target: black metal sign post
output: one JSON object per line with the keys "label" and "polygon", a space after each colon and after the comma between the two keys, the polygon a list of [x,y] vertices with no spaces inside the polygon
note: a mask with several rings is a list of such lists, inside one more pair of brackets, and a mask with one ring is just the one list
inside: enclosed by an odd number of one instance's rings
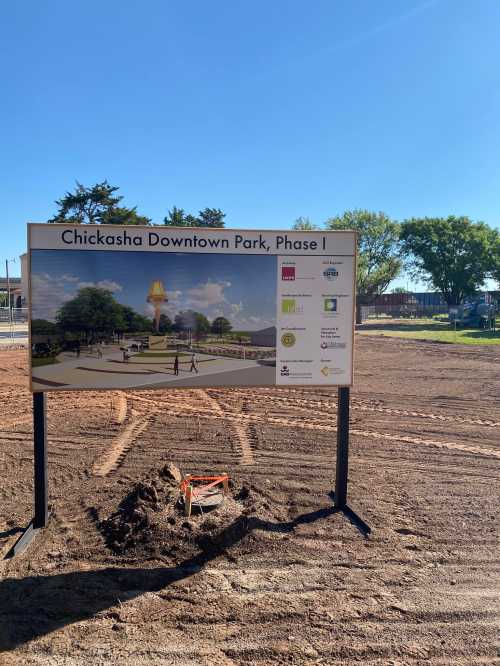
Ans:
{"label": "black metal sign post", "polygon": [[349,436],[349,419],[350,391],[349,387],[340,387],[338,390],[337,432],[337,447],[336,476],[334,500],[335,508],[342,509],[347,506],[348,462]]}
{"label": "black metal sign post", "polygon": [[338,392],[337,433],[337,448],[336,471],[335,490],[333,494],[334,504],[335,509],[339,510],[366,538],[371,532],[371,528],[347,505],[348,467],[349,445],[349,423],[350,391],[350,387],[339,387]]}
{"label": "black metal sign post", "polygon": [[49,518],[48,505],[47,446],[46,403],[45,393],[36,391],[33,395],[33,427],[34,449],[34,517],[21,536],[7,554],[5,558],[10,558],[20,554],[26,549],[39,530],[47,526]]}

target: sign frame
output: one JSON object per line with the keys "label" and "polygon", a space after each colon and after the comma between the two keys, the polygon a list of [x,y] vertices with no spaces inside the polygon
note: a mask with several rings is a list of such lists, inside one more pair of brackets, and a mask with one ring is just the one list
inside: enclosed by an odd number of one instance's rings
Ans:
{"label": "sign frame", "polygon": [[[289,254],[276,251],[266,253],[277,257],[288,256],[344,257],[353,258],[352,279],[350,287],[352,295],[351,327],[348,334],[350,345],[350,372],[349,381],[336,383],[306,383],[282,384],[275,383],[259,384],[228,384],[200,385],[201,388],[268,388],[274,386],[302,388],[329,388],[352,387],[354,380],[354,343],[356,299],[357,246],[359,233],[355,230],[301,230],[210,228],[131,225],[91,225],[27,223],[27,252],[29,303],[29,389],[32,394],[41,390],[33,387],[33,371],[31,354],[32,344],[32,281],[31,276],[32,250],[57,250],[62,248],[32,246],[32,231],[38,228],[63,233],[70,230],[77,234],[81,228],[80,235],[90,230],[90,234],[102,230],[117,233],[121,230],[130,232],[137,231],[144,234],[153,233],[157,235],[178,234],[187,235],[191,232],[200,236],[212,234],[225,237],[252,235],[257,243],[256,235],[274,235],[279,238],[283,236],[300,238],[307,240],[329,237],[343,238],[344,244],[350,243],[350,251],[343,253],[336,251],[328,253],[328,248],[305,255],[294,250]],[[96,386],[82,387],[65,386],[58,390],[73,391],[141,390],[143,387],[153,391],[154,386],[113,388]],[[128,249],[120,248],[118,252],[148,251],[164,253],[182,252],[182,249],[171,250],[153,249],[128,245]],[[230,246],[225,254],[267,254],[264,252],[236,252]],[[72,249],[82,251],[93,251],[96,247],[78,247]],[[175,384],[171,388],[177,389],[190,389],[194,387]],[[277,315],[276,320],[276,346],[279,336]],[[206,254],[202,249],[192,253]],[[105,245],[96,251],[109,249]],[[161,385],[158,390],[171,387]]]}

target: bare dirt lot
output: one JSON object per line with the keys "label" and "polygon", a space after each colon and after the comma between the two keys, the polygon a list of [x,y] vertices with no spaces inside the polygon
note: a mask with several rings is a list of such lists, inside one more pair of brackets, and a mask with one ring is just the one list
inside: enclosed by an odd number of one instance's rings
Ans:
{"label": "bare dirt lot", "polygon": [[[500,348],[471,347],[358,336],[356,381],[352,399],[349,504],[373,529],[367,539],[341,514],[334,511],[329,493],[334,486],[336,393],[328,390],[250,389],[214,389],[52,394],[48,398],[50,500],[52,515],[50,526],[19,559],[0,561],[0,664],[173,664],[177,665],[284,664],[497,664],[496,639],[499,615],[498,524],[500,461]],[[0,356],[0,551],[4,556],[32,515],[31,397],[27,389],[26,351],[1,351]],[[172,511],[165,519],[165,533],[161,533],[161,498],[167,496],[157,474],[170,461],[187,473],[228,471],[234,481],[231,499],[219,513],[186,520]],[[149,514],[136,484],[141,478],[154,496]],[[119,506],[131,512],[131,525],[116,528]]]}

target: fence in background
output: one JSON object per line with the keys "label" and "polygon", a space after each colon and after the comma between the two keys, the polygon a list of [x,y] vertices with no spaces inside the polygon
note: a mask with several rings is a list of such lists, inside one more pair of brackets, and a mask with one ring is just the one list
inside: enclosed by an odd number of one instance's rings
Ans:
{"label": "fence in background", "polygon": [[378,305],[361,306],[361,315],[362,321],[373,318],[422,318],[431,317],[435,315],[448,315],[448,306],[441,304],[429,304],[411,303],[409,304],[388,305],[390,304]]}
{"label": "fence in background", "polygon": [[9,317],[9,308],[5,307],[0,307],[0,323],[9,323],[22,324],[28,322],[28,308],[11,308],[11,314]]}

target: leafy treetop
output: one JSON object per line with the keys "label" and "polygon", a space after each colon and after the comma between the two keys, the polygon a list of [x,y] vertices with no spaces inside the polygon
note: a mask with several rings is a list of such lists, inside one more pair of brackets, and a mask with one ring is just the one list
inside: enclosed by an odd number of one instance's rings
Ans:
{"label": "leafy treetop", "polygon": [[399,225],[382,212],[374,212],[366,210],[355,209],[351,211],[346,211],[342,215],[328,219],[325,224],[326,229],[339,230],[345,230],[350,229],[358,232],[357,287],[357,299],[359,304],[370,304],[377,296],[385,291],[392,280],[398,276],[402,266],[400,255],[399,234]]}
{"label": "leafy treetop", "polygon": [[225,223],[224,221],[225,215],[222,210],[214,208],[206,208],[200,211],[197,217],[190,214],[186,214],[184,209],[174,206],[168,213],[164,220],[164,225],[168,226],[189,227],[220,228],[224,227]]}
{"label": "leafy treetop", "polygon": [[123,197],[115,195],[119,188],[111,185],[105,180],[90,187],[86,187],[77,181],[75,192],[68,192],[60,199],[56,201],[58,211],[55,216],[48,220],[49,223],[100,224],[135,224],[147,225],[152,221],[148,218],[137,214],[135,207],[131,209],[118,206]]}
{"label": "leafy treetop", "polygon": [[450,216],[446,218],[435,218],[411,219],[404,222],[401,228],[401,238],[404,250],[412,256],[412,263],[415,274],[441,292],[448,305],[456,305],[462,303],[465,298],[472,295],[483,286],[484,282],[494,271],[494,250],[498,237],[495,231],[482,222],[473,223],[468,217]]}

